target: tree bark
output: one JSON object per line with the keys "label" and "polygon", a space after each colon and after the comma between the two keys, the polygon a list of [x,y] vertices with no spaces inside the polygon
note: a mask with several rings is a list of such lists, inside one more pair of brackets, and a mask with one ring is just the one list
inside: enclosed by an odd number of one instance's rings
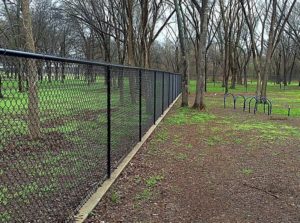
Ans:
{"label": "tree bark", "polygon": [[277,10],[277,0],[273,0],[272,3],[272,13],[270,27],[268,39],[267,51],[266,58],[265,66],[263,72],[262,86],[261,91],[260,98],[266,98],[267,94],[267,86],[268,78],[271,68],[271,62],[274,44],[275,28],[276,16]]}
{"label": "tree bark", "polygon": [[[31,139],[35,140],[39,138],[41,133],[40,130],[39,104],[38,91],[38,77],[36,65],[35,61],[29,58],[28,63],[28,82],[29,86],[28,99],[28,127]],[[35,46],[33,36],[32,28],[32,24],[29,5],[29,0],[21,0],[22,5],[23,25],[25,36],[25,49],[32,52],[35,52]]]}
{"label": "tree bark", "polygon": [[0,99],[4,98],[3,92],[2,91],[3,86],[1,74],[0,76]]}
{"label": "tree bark", "polygon": [[[203,0],[201,10],[198,6],[197,8],[200,15],[201,21],[201,28],[199,42],[198,50],[199,56],[199,72],[197,75],[196,91],[196,95],[194,103],[193,108],[201,110],[205,109],[204,96],[205,66],[206,47],[208,27],[208,2],[207,0]],[[192,3],[197,4],[195,0]]]}
{"label": "tree bark", "polygon": [[183,23],[180,10],[179,7],[178,0],[174,0],[175,7],[177,18],[177,22],[179,35],[179,39],[181,52],[181,70],[183,75],[182,78],[182,101],[181,106],[184,107],[188,106],[188,64],[186,56],[186,50],[184,34],[184,30]]}

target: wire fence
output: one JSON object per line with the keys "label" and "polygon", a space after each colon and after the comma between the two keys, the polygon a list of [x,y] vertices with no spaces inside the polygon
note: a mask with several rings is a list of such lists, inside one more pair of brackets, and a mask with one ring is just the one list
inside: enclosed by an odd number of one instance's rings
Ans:
{"label": "wire fence", "polygon": [[142,137],[178,96],[181,92],[181,76],[173,73],[79,60],[23,52],[4,49],[0,49],[0,143],[1,163],[0,176],[1,180],[0,189],[0,222],[61,222],[71,220],[78,210],[95,190],[105,179],[110,177],[111,172],[136,144],[140,141]]}

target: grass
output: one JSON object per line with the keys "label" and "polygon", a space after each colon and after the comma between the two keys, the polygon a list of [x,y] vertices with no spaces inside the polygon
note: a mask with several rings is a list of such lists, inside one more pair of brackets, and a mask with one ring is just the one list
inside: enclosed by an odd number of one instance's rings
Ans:
{"label": "grass", "polygon": [[234,124],[233,127],[236,131],[243,131],[248,132],[252,131],[260,133],[260,137],[268,141],[270,141],[278,138],[282,140],[287,139],[293,137],[300,137],[300,129],[295,127],[294,127],[284,124],[279,123],[261,122],[258,121],[254,123],[249,122],[243,123]]}
{"label": "grass", "polygon": [[[158,184],[158,183],[164,179],[164,176],[160,174],[155,175],[151,176],[146,179],[145,180],[145,184],[146,188],[145,188],[140,192],[136,194],[135,199],[135,200],[139,202],[146,201],[150,200],[153,196],[155,193],[155,188]],[[136,183],[140,184],[139,183],[143,181],[142,180],[140,176],[137,176],[135,177]]]}
{"label": "grass", "polygon": [[135,199],[139,201],[145,201],[150,200],[153,195],[153,193],[150,189],[146,188],[148,189],[145,189],[141,192],[136,195]]}
{"label": "grass", "polygon": [[207,122],[211,120],[215,119],[215,116],[208,113],[202,113],[190,108],[179,108],[177,112],[176,113],[171,115],[167,118],[166,117],[165,123],[169,124],[170,125],[182,125],[199,124]]}
{"label": "grass", "polygon": [[187,160],[188,157],[186,153],[178,153],[177,155],[176,153],[175,159],[179,161],[182,161]]}
{"label": "grass", "polygon": [[113,204],[117,204],[120,203],[120,198],[121,200],[119,193],[115,191],[113,191],[111,195],[110,199]]}
{"label": "grass", "polygon": [[[98,77],[95,83],[88,85],[83,80],[67,80],[64,84],[54,81],[50,84],[45,82],[39,85],[41,129],[43,134],[56,133],[62,134],[65,140],[72,144],[72,150],[55,149],[44,152],[39,152],[44,146],[43,141],[34,141],[18,142],[22,148],[35,148],[37,152],[31,152],[21,158],[19,153],[14,154],[16,159],[5,168],[0,170],[0,177],[16,170],[28,176],[28,180],[11,185],[6,181],[0,188],[0,204],[4,206],[13,206],[12,202],[18,201],[25,206],[30,197],[37,196],[41,198],[51,196],[64,188],[72,188],[79,183],[88,180],[89,173],[102,170],[98,161],[105,160],[106,152],[107,125],[106,108],[107,104],[106,89],[103,78]],[[112,112],[112,155],[115,156],[119,153],[124,153],[138,141],[137,133],[139,120],[138,103],[132,103],[129,94],[129,84],[125,82],[125,91],[124,105],[120,104],[119,89],[112,90],[111,98]],[[0,99],[0,111],[3,118],[0,119],[0,153],[14,136],[28,136],[27,116],[28,110],[28,94],[16,92],[17,82],[4,82],[4,99]],[[235,136],[236,132],[247,132],[250,137],[252,131],[258,132],[263,139],[269,141],[277,138],[284,140],[295,137],[300,137],[300,129],[286,124],[263,122],[252,122],[236,123],[234,117],[220,120],[221,127],[213,127],[212,131],[216,134],[220,134],[226,129]],[[273,114],[287,116],[287,107],[291,105],[291,117],[300,117],[300,106],[299,87],[294,84],[290,86],[285,90],[280,90],[278,86],[269,83],[268,90],[268,96],[273,102]],[[216,121],[220,118],[207,112],[201,112],[188,108],[179,108],[176,113],[172,114],[163,121],[167,124],[175,126],[196,124],[203,125],[213,120]],[[172,139],[172,144],[178,147],[193,148],[192,144],[186,142],[178,135],[170,135],[166,129],[160,128],[152,146],[151,151],[156,153],[158,144]],[[155,175],[144,181],[147,188],[137,195],[137,200],[148,200],[153,194],[152,188],[163,179],[161,175]],[[215,98],[208,96],[206,102],[208,109],[217,107],[222,108],[223,102],[221,97]],[[147,127],[151,115],[147,109],[144,97],[142,103],[142,125]],[[223,142],[221,136],[216,135],[207,138],[207,145],[214,146]],[[215,93],[223,93],[224,89],[218,84],[208,83],[208,92]],[[10,212],[0,212],[0,221],[8,221],[12,218]],[[188,159],[187,154],[183,153],[173,154],[176,160],[181,161]],[[237,85],[236,89],[229,90],[234,94],[246,92],[243,86]],[[59,181],[64,175],[77,180],[63,184]],[[248,93],[255,93],[255,83],[249,83]],[[232,137],[232,141],[237,144],[241,144],[244,140]],[[195,81],[191,81],[191,93],[195,92]],[[242,173],[246,175],[252,174],[251,169],[245,169]],[[112,200],[118,201],[118,193],[112,195]],[[44,178],[50,179],[45,186],[43,182]],[[228,100],[228,109],[232,106],[232,101]],[[237,109],[242,109],[240,101]],[[199,154],[199,158],[203,159],[203,154]],[[263,112],[261,107],[258,112]],[[141,177],[137,181],[142,182]],[[53,121],[57,121],[48,126]]]}
{"label": "grass", "polygon": [[205,140],[208,146],[214,146],[220,144],[222,141],[223,143],[223,140],[221,136],[217,135],[213,136],[210,136]]}
{"label": "grass", "polygon": [[249,176],[253,174],[254,172],[254,170],[250,168],[243,168],[241,171],[244,175]]}
{"label": "grass", "polygon": [[192,149],[193,147],[193,145],[189,143],[187,146],[188,149]]}
{"label": "grass", "polygon": [[[274,83],[269,82],[268,87],[267,97],[271,100],[273,107],[273,114],[275,115],[288,116],[288,107],[291,106],[291,117],[300,117],[300,96],[299,98],[300,91],[300,87],[298,86],[298,82],[294,82],[285,89],[280,89],[279,85],[274,85]],[[247,91],[243,85],[236,85],[236,89],[229,89],[229,92],[234,94],[251,95],[255,96],[256,87],[256,83],[254,80],[251,84],[250,80],[248,83],[248,87]],[[207,88],[209,93],[219,93],[224,94],[224,88],[220,86],[223,84],[220,82],[215,83],[217,84],[212,83],[208,83]],[[206,100],[206,104],[209,106],[216,106],[220,107],[223,106],[223,100],[219,100],[218,104],[216,100]],[[190,92],[195,94],[196,90],[196,81],[191,79],[190,84]],[[227,108],[233,108],[233,100],[228,98],[227,103]],[[242,100],[237,100],[237,109],[242,109],[243,105]],[[263,107],[259,105],[259,112],[263,113]]]}
{"label": "grass", "polygon": [[147,187],[151,188],[156,186],[157,185],[159,181],[163,180],[165,178],[161,175],[154,175],[156,176],[152,176],[147,179],[146,178],[146,183]]}

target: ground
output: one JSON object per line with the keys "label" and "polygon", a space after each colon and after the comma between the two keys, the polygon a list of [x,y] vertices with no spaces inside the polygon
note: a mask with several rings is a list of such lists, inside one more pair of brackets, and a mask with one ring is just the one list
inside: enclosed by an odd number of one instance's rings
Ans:
{"label": "ground", "polygon": [[[222,109],[223,93],[211,93],[206,96],[207,111],[200,113],[187,108],[180,108],[179,103],[173,108],[115,183],[90,215],[86,222],[296,222],[300,222],[300,121],[297,117],[287,119],[284,115],[271,118],[261,112],[255,115],[242,111],[241,107],[234,111],[231,106],[226,109]],[[192,104],[193,91],[190,99]]]}
{"label": "ground", "polygon": [[[188,109],[179,109],[178,104],[145,146],[112,190],[100,208],[107,206],[112,212],[104,212],[116,222],[123,215],[114,209],[122,207],[123,211],[131,214],[126,220],[135,219],[135,214],[129,210],[131,206],[138,219],[144,219],[143,213],[149,213],[149,221],[158,214],[154,221],[161,219],[164,212],[180,220],[177,211],[184,212],[178,200],[185,206],[185,198],[194,202],[199,200],[204,201],[216,210],[211,199],[221,195],[210,196],[218,188],[223,186],[218,180],[226,182],[227,176],[239,179],[240,175],[247,177],[265,176],[259,172],[268,167],[276,177],[289,185],[296,185],[295,180],[285,180],[299,168],[299,152],[296,147],[299,143],[299,128],[300,106],[299,87],[294,83],[285,90],[279,90],[279,87],[270,83],[268,87],[268,94],[273,103],[273,113],[279,118],[287,119],[287,106],[291,106],[291,117],[286,120],[268,121],[260,105],[256,116],[241,111],[243,101],[239,98],[236,111],[232,110],[233,105],[231,97],[227,101],[227,109],[223,110],[223,89],[220,83],[209,83],[206,99],[207,113],[195,113]],[[106,170],[107,117],[106,110],[107,96],[104,76],[98,77],[94,83],[87,84],[85,79],[75,79],[71,77],[63,83],[57,81],[40,83],[39,89],[40,103],[41,137],[36,140],[31,140],[28,133],[28,101],[27,92],[21,93],[17,92],[17,81],[7,81],[2,84],[4,97],[0,101],[0,124],[0,222],[29,222],[34,221],[61,222],[74,216],[78,209],[105,178]],[[112,113],[112,167],[116,167],[123,156],[127,154],[139,140],[139,111],[137,103],[133,103],[130,94],[128,77],[124,81],[124,103],[120,103],[120,91],[115,85],[111,91]],[[142,93],[142,134],[153,124],[153,95]],[[277,193],[271,193],[267,182],[261,180],[245,186],[251,191],[259,190],[279,200]],[[248,91],[241,86],[231,89],[231,93],[251,96],[255,90],[255,82],[249,83]],[[161,89],[158,83],[156,98],[156,117],[162,112]],[[261,156],[268,162],[259,168],[254,164],[252,155]],[[234,187],[228,183],[226,188],[234,193],[238,184],[233,180]],[[184,191],[188,189],[191,194],[199,196],[192,200]],[[195,93],[195,81],[191,81],[191,94]],[[290,195],[296,200],[293,204],[298,205],[296,196]],[[201,203],[188,209],[200,207]],[[205,185],[204,191],[199,185]],[[103,211],[99,216],[105,216]],[[294,167],[293,171],[286,170]]]}

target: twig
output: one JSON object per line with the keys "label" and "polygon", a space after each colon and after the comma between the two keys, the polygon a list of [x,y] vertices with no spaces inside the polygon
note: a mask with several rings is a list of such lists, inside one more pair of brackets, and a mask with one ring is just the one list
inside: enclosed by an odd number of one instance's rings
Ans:
{"label": "twig", "polygon": [[248,187],[254,189],[261,191],[277,199],[279,199],[279,196],[268,191],[264,189],[251,185],[247,184],[248,183],[243,183],[243,185]]}

